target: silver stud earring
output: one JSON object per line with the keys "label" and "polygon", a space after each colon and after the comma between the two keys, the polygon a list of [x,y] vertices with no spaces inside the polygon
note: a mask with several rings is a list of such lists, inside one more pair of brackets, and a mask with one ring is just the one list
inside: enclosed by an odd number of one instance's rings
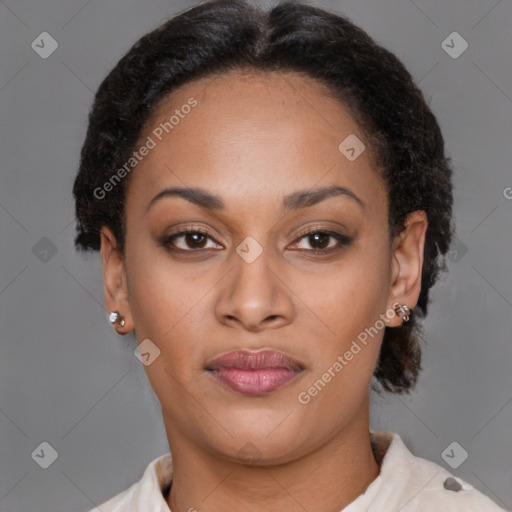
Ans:
{"label": "silver stud earring", "polygon": [[109,318],[110,323],[113,325],[117,324],[121,327],[125,326],[125,321],[124,319],[117,310],[115,310],[110,313]]}
{"label": "silver stud earring", "polygon": [[394,309],[396,313],[402,320],[403,324],[409,321],[410,317],[410,309],[407,305],[397,304]]}

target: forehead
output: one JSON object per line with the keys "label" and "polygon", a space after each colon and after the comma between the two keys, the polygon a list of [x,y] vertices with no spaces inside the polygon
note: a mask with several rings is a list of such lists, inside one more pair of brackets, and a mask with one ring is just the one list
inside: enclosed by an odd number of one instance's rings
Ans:
{"label": "forehead", "polygon": [[[162,100],[141,134],[141,145],[151,138],[153,149],[136,165],[128,191],[128,202],[147,202],[163,188],[175,185],[207,188],[216,194],[226,198],[226,203],[230,205],[230,198],[251,206],[273,197],[277,199],[298,188],[310,188],[335,184],[348,187],[361,197],[382,196],[383,184],[374,166],[366,136],[344,105],[330,95],[327,88],[315,80],[296,73],[235,71],[202,79],[184,85]],[[338,146],[346,139],[361,141],[366,147],[356,160],[349,160]]]}

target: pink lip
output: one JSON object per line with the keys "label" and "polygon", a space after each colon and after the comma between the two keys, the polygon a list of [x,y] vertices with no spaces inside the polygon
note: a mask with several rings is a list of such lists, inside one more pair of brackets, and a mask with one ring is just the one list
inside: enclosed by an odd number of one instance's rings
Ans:
{"label": "pink lip", "polygon": [[206,369],[210,374],[222,383],[232,389],[243,394],[254,396],[262,395],[275,390],[289,382],[305,369],[299,363],[282,353],[270,350],[264,350],[255,352],[244,350],[226,353],[216,358],[207,364]]}

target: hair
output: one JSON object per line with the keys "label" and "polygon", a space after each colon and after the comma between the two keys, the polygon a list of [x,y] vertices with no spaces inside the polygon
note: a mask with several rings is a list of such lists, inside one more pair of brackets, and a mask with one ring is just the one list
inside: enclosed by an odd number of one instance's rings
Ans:
{"label": "hair", "polygon": [[[388,193],[388,217],[390,240],[402,231],[407,214],[417,210],[426,211],[428,221],[425,242],[420,295],[409,321],[399,328],[386,327],[374,377],[385,391],[399,394],[408,392],[415,387],[421,367],[422,318],[426,317],[429,292],[440,272],[447,271],[445,257],[453,235],[451,163],[444,153],[444,141],[437,121],[412,77],[396,56],[376,43],[360,28],[344,17],[319,8],[288,0],[265,9],[243,0],[215,0],[202,3],[175,16],[137,41],[100,84],[90,113],[88,128],[73,189],[77,222],[76,249],[98,251],[101,246],[100,230],[104,225],[110,227],[123,256],[126,230],[124,204],[128,177],[122,180],[101,200],[94,195],[131,156],[148,120],[157,112],[159,104],[177,87],[201,78],[239,70],[295,72],[314,79],[325,86],[352,114],[367,136]],[[374,382],[371,387],[380,393]]]}

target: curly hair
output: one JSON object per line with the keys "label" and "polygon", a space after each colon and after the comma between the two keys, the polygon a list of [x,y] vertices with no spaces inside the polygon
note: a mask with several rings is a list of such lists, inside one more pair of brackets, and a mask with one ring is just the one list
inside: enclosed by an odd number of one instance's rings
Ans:
{"label": "curly hair", "polygon": [[443,138],[437,121],[412,77],[396,56],[376,43],[360,28],[344,17],[319,8],[288,0],[265,10],[244,0],[214,0],[202,3],[175,16],[137,41],[102,82],[98,90],[90,113],[87,133],[81,152],[79,169],[73,187],[77,224],[75,247],[79,250],[100,250],[100,228],[105,225],[111,228],[123,256],[126,230],[124,204],[128,177],[113,187],[106,199],[95,193],[131,155],[148,121],[168,94],[178,87],[199,78],[222,74],[232,70],[280,71],[301,73],[326,86],[333,96],[348,108],[367,136],[388,193],[388,219],[390,240],[404,229],[407,215],[416,210],[426,211],[428,221],[425,242],[420,295],[409,321],[400,328],[386,328],[374,377],[384,390],[400,394],[414,389],[421,367],[422,318],[426,316],[430,290],[441,271],[447,271],[445,258],[454,230],[452,223],[452,173],[450,159],[445,156]]}

